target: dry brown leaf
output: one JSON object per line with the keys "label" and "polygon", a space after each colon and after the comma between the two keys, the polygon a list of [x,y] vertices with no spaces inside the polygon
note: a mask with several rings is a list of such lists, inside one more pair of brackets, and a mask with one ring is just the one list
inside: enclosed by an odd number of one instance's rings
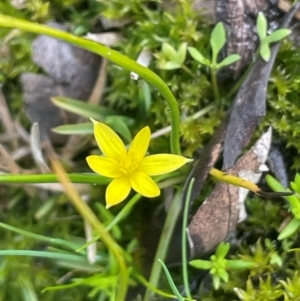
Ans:
{"label": "dry brown leaf", "polygon": [[[191,259],[210,252],[222,241],[228,239],[234,234],[237,222],[246,217],[244,205],[244,201],[248,193],[246,189],[224,183],[219,181],[210,195],[199,208],[188,227],[188,232],[191,254]],[[232,168],[226,171],[226,173],[241,177],[247,180],[257,183],[262,175],[262,171],[266,169],[265,163],[271,143],[271,129],[269,129],[244,156],[240,158]]]}

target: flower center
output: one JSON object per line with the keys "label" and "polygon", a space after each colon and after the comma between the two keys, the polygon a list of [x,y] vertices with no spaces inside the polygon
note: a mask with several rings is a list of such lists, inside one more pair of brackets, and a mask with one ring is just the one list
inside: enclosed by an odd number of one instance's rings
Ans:
{"label": "flower center", "polygon": [[137,168],[139,164],[139,163],[136,159],[134,153],[130,152],[131,153],[125,152],[120,156],[119,169],[125,176],[130,176]]}

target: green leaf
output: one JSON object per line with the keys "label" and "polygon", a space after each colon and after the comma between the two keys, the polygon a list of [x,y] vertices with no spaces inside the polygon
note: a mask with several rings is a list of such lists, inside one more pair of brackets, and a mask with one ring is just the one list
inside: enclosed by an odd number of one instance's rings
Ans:
{"label": "green leaf", "polygon": [[214,275],[212,276],[213,280],[213,285],[216,290],[218,290],[220,286],[220,277],[216,275]]}
{"label": "green leaf", "polygon": [[211,35],[210,39],[210,43],[212,48],[213,57],[212,62],[215,63],[216,63],[216,59],[220,51],[223,47],[225,45],[226,39],[226,35],[224,27],[225,26],[221,23],[223,22],[218,22],[214,28]]}
{"label": "green leaf", "polygon": [[267,34],[267,21],[263,13],[260,12],[257,17],[257,24],[256,22],[257,33],[261,42],[263,41]]}
{"label": "green leaf", "polygon": [[93,124],[90,122],[86,123],[70,124],[54,127],[56,128],[52,128],[52,131],[59,134],[68,135],[80,135],[93,134]]}
{"label": "green leaf", "polygon": [[236,293],[240,300],[248,300],[247,297],[248,299],[247,293],[243,290],[239,288],[235,287],[234,290],[235,294]]}
{"label": "green leaf", "polygon": [[241,259],[237,260],[227,260],[225,266],[226,269],[238,270],[251,269],[256,267],[258,265],[255,263],[250,261],[246,261]]}
{"label": "green leaf", "polygon": [[227,254],[229,250],[230,246],[230,244],[228,243],[221,242],[217,248],[216,252],[216,256],[219,260],[219,258],[224,258]]}
{"label": "green leaf", "polygon": [[300,191],[300,174],[298,173],[296,173],[294,180],[294,181],[298,187]]}
{"label": "green leaf", "polygon": [[162,46],[162,51],[169,60],[173,62],[177,62],[178,54],[176,50],[175,51],[174,47],[167,43],[163,43]]}
{"label": "green leaf", "polygon": [[176,287],[176,286],[166,266],[162,260],[158,259],[158,260],[162,267],[165,273],[169,284],[173,292],[176,296],[179,301],[184,301],[183,297],[181,295]]}
{"label": "green leaf", "polygon": [[112,117],[107,117],[105,122],[108,125],[116,132],[123,136],[129,144],[132,140],[131,132],[125,123],[121,118],[114,116],[110,116]]}
{"label": "green leaf", "polygon": [[279,240],[281,240],[286,238],[292,235],[300,226],[300,220],[293,218],[281,232],[278,237]]}
{"label": "green leaf", "polygon": [[282,258],[276,253],[274,253],[271,255],[270,264],[275,264],[279,266],[280,268],[283,264]]}
{"label": "green leaf", "polygon": [[291,30],[287,29],[278,29],[264,39],[264,42],[268,43],[272,43],[277,42],[283,39],[291,34]]}
{"label": "green leaf", "polygon": [[239,60],[240,60],[240,56],[236,54],[233,54],[229,56],[224,59],[224,60],[217,64],[217,69],[219,69],[232,64]]}
{"label": "green leaf", "polygon": [[98,105],[92,105],[82,101],[66,97],[54,97],[50,100],[57,106],[63,109],[81,116],[89,118],[91,117],[98,120],[103,120],[106,116],[111,115],[116,115],[116,112],[106,107]]}
{"label": "green leaf", "polygon": [[219,269],[218,272],[219,277],[226,283],[228,282],[229,276],[229,275],[225,269]]}
{"label": "green leaf", "polygon": [[208,59],[204,58],[204,57],[196,48],[192,47],[188,47],[188,51],[194,60],[195,60],[204,65],[210,66],[211,62]]}
{"label": "green leaf", "polygon": [[[271,188],[273,191],[278,192],[289,192],[290,190],[283,187],[283,185],[270,175],[266,175],[266,179],[267,183]],[[293,195],[289,196],[285,196],[284,199],[285,199],[290,203],[292,207],[298,207],[300,203],[300,201],[296,195]]]}
{"label": "green leaf", "polygon": [[196,268],[201,269],[208,270],[212,268],[212,262],[210,261],[198,259],[194,260],[193,260],[189,262],[190,265]]}
{"label": "green leaf", "polygon": [[268,43],[263,43],[265,42],[261,43],[259,53],[260,51],[260,55],[265,62],[269,62],[268,61],[270,57],[271,53],[270,47]]}
{"label": "green leaf", "polygon": [[178,54],[176,62],[181,65],[183,64],[186,58],[187,50],[187,43],[183,43],[179,46],[178,53]]}
{"label": "green leaf", "polygon": [[141,82],[140,80],[139,95],[139,113],[141,114],[147,118],[150,114],[150,110],[149,110],[151,106],[152,100],[151,90],[149,84],[143,80]]}
{"label": "green leaf", "polygon": [[300,190],[298,186],[298,184],[297,186],[295,182],[290,182],[290,185],[291,189],[299,194]]}
{"label": "green leaf", "polygon": [[172,70],[181,68],[181,65],[176,62],[172,61],[168,61],[168,62],[161,63],[159,67],[160,69],[165,70]]}
{"label": "green leaf", "polygon": [[294,180],[294,182],[290,182],[290,185],[293,191],[298,192],[296,193],[300,194],[300,174],[298,173],[296,173]]}

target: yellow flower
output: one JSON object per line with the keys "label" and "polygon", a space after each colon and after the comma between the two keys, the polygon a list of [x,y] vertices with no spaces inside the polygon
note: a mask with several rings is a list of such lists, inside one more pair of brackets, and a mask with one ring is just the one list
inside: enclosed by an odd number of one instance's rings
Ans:
{"label": "yellow flower", "polygon": [[160,189],[150,176],[161,175],[176,170],[191,160],[178,155],[166,154],[161,154],[145,156],[149,145],[151,133],[149,127],[145,127],[139,131],[133,140],[128,150],[118,135],[110,128],[106,125],[95,120],[91,119],[94,125],[94,134],[98,145],[104,156],[91,155],[86,158],[89,167],[95,172],[99,174],[113,179],[106,189],[106,198],[107,208],[122,202],[129,194],[132,188],[140,194],[146,197],[156,197],[160,195]]}

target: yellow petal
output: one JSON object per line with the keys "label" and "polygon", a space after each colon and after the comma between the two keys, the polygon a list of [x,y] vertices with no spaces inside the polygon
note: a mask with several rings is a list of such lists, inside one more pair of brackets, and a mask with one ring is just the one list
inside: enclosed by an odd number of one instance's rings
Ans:
{"label": "yellow petal", "polygon": [[106,177],[113,178],[121,177],[123,175],[119,169],[119,165],[117,161],[113,159],[105,157],[98,156],[92,155],[93,156],[88,156],[86,159],[89,166],[93,171],[97,173]]}
{"label": "yellow petal", "polygon": [[110,127],[91,118],[92,123],[93,121],[94,127],[94,132],[95,138],[100,149],[105,156],[110,158],[117,159],[120,155],[121,154],[127,151],[124,144],[120,138]]}
{"label": "yellow petal", "polygon": [[185,164],[194,160],[188,159],[182,156],[169,154],[158,154],[156,155],[152,155],[145,157],[142,161],[139,166],[139,171],[143,172],[151,176],[160,175],[171,172],[181,167]]}
{"label": "yellow petal", "polygon": [[144,157],[147,151],[149,145],[151,133],[149,127],[147,126],[140,130],[134,138],[131,144],[128,153],[133,156],[137,162],[140,162]]}
{"label": "yellow petal", "polygon": [[120,177],[113,180],[108,186],[106,192],[106,208],[108,208],[117,204],[121,202],[129,195],[131,188],[128,178],[124,177]]}
{"label": "yellow petal", "polygon": [[145,173],[136,171],[130,178],[130,184],[133,189],[137,192],[144,196],[149,197],[155,197],[160,195],[160,190],[156,183],[147,175]]}

